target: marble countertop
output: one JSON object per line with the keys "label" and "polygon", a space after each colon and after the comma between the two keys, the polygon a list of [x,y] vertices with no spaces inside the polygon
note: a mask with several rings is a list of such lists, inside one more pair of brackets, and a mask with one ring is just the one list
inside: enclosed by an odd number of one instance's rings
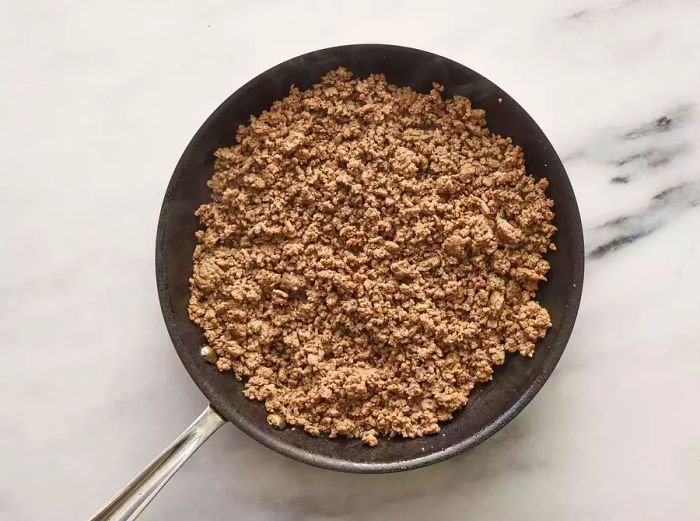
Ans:
{"label": "marble countertop", "polygon": [[0,159],[0,215],[4,224],[0,236],[0,378],[2,382],[0,445],[0,520],[79,520],[88,517],[181,431],[207,405],[175,355],[161,317],[154,280],[154,237],[160,202],[174,165],[195,130],[220,102],[250,77],[294,55],[332,45],[363,42],[395,43],[429,50],[467,64],[504,88],[538,121],[562,156],[579,199],[587,241],[587,273],[579,319],[565,355],[541,393],[511,424],[471,452],[432,467],[395,475],[363,476],[326,472],[289,460],[259,445],[230,425],[224,426],[182,469],[141,517],[145,520],[236,519],[254,520],[421,520],[430,519],[558,520],[699,519],[700,508],[700,214],[700,3],[694,0],[601,0],[453,2],[216,2],[102,2],[5,0],[0,8]]}

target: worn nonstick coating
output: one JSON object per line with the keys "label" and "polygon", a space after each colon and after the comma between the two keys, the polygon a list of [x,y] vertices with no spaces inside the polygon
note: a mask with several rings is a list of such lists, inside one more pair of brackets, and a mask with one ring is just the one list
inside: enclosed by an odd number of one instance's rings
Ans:
{"label": "worn nonstick coating", "polygon": [[[504,91],[477,73],[458,63],[430,53],[405,47],[367,44],[329,48],[300,56],[273,67],[244,85],[219,106],[196,133],[179,160],[166,192],[160,216],[156,246],[157,285],[164,318],[176,350],[191,377],[217,410],[250,436],[278,452],[312,465],[342,471],[365,473],[393,472],[432,464],[462,452],[486,439],[515,417],[536,394],[552,372],[566,345],[573,327],[580,300],[584,272],[583,235],[576,199],[562,163],[545,135],[529,115]],[[236,128],[286,95],[291,84],[304,90],[319,80],[323,73],[342,65],[361,77],[374,73],[384,73],[389,82],[426,93],[434,80],[445,86],[444,96],[461,95],[471,98],[474,107],[486,109],[489,129],[510,138],[524,149],[528,172],[536,178],[547,177],[550,182],[548,194],[554,201],[557,251],[550,254],[551,271],[538,294],[539,301],[549,310],[553,325],[531,359],[511,354],[503,366],[496,369],[493,381],[475,388],[465,408],[456,413],[453,420],[444,424],[439,434],[415,439],[382,439],[376,448],[368,448],[358,440],[314,438],[299,429],[276,431],[268,426],[263,404],[242,397],[243,385],[229,373],[221,374],[199,356],[200,348],[205,344],[202,331],[188,319],[189,279],[192,272],[192,255],[198,222],[194,215],[195,209],[210,198],[206,182],[213,173],[215,149],[234,144]]]}

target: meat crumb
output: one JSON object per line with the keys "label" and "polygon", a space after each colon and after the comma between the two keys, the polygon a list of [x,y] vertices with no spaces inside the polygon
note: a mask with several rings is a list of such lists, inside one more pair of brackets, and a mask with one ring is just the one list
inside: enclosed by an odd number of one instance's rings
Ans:
{"label": "meat crumb", "polygon": [[215,151],[215,171],[210,181],[211,201],[196,210],[203,229],[197,232],[188,316],[202,328],[217,368],[245,381],[245,397],[263,402],[277,425],[298,426],[310,434],[358,438],[371,447],[382,437],[415,437],[440,432],[440,425],[466,404],[473,387],[492,378],[493,367],[504,363],[507,352],[532,357],[536,343],[551,325],[549,314],[534,298],[549,268],[544,254],[554,249],[553,202],[545,196],[546,180],[536,180],[526,173],[523,152],[508,139],[488,131],[485,112],[463,97],[442,99],[442,86],[435,84],[429,95],[389,84],[381,74],[358,79],[341,67],[304,92],[292,86],[289,95],[237,130],[234,146]]}

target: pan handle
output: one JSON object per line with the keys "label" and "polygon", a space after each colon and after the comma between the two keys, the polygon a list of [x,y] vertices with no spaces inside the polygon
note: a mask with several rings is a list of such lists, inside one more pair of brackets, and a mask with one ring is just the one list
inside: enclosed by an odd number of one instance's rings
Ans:
{"label": "pan handle", "polygon": [[183,464],[226,420],[209,405],[200,416],[166,449],[112,499],[102,510],[92,517],[89,521],[129,521],[135,519]]}

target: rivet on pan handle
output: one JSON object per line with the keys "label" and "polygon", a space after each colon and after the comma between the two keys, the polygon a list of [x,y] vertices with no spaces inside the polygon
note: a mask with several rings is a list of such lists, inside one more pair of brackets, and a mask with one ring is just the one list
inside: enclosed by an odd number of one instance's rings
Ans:
{"label": "rivet on pan handle", "polygon": [[166,449],[138,475],[117,494],[102,510],[92,517],[89,521],[127,521],[135,519],[184,463],[226,420],[209,405],[200,416]]}

